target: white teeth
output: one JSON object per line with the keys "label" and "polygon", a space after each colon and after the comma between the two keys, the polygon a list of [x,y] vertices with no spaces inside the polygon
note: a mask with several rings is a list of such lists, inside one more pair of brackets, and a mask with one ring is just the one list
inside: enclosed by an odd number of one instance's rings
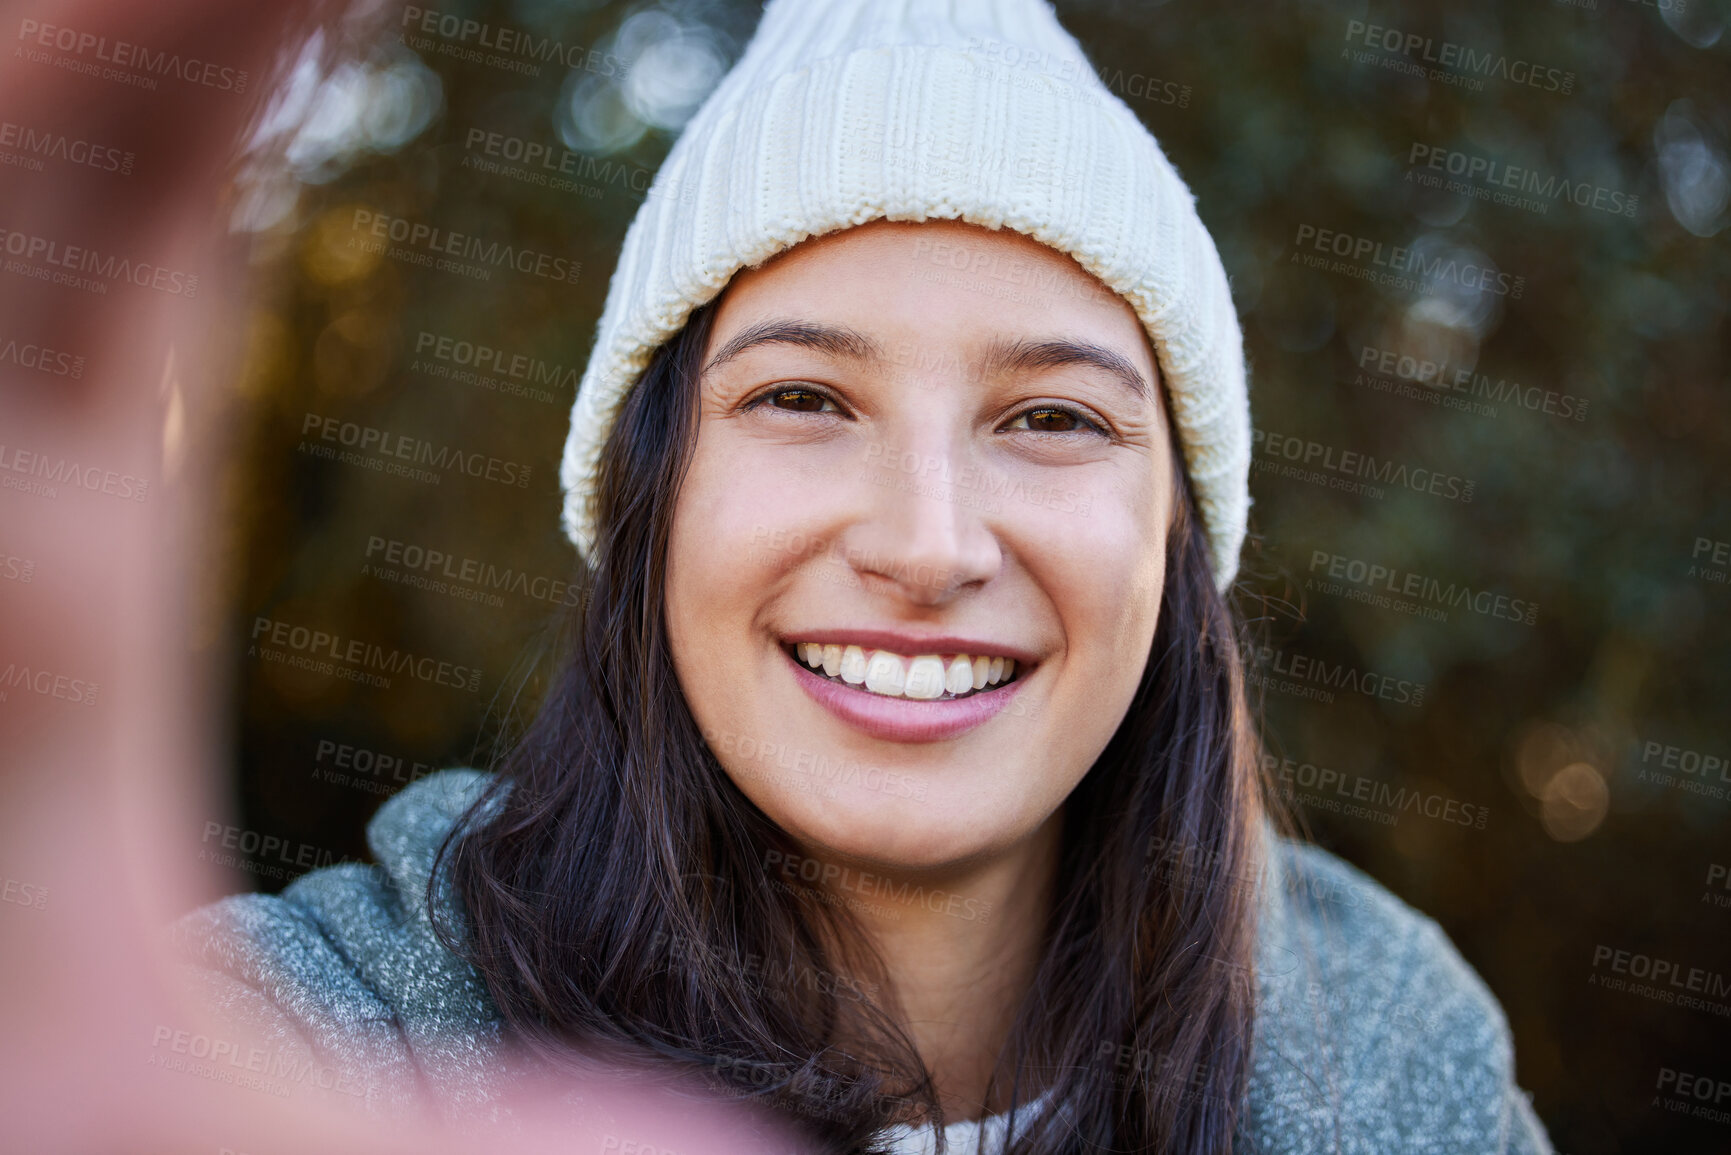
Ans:
{"label": "white teeth", "polygon": [[889,696],[901,696],[906,682],[906,666],[901,657],[888,651],[878,650],[872,654],[867,667],[865,685],[868,690]]}
{"label": "white teeth", "polygon": [[945,689],[953,695],[960,695],[975,688],[973,684],[972,663],[965,655],[957,655],[952,661],[945,675]]}
{"label": "white teeth", "polygon": [[922,655],[914,658],[907,668],[906,683],[902,692],[905,697],[924,700],[937,699],[945,692],[946,673],[942,658],[936,655]]}
{"label": "white teeth", "polygon": [[956,654],[948,662],[939,654],[926,654],[908,658],[888,650],[870,650],[857,645],[798,642],[792,647],[799,660],[810,668],[873,693],[917,700],[937,700],[945,696],[958,697],[1009,680],[1015,673],[1015,660],[999,656]]}

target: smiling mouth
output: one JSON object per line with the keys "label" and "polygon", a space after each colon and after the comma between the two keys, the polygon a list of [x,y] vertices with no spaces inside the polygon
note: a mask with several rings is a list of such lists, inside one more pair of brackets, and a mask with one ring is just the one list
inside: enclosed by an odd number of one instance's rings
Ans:
{"label": "smiling mouth", "polygon": [[984,695],[1004,688],[1025,672],[1013,658],[979,654],[949,653],[910,655],[852,645],[789,642],[781,645],[790,658],[815,675],[840,686],[874,696],[916,701],[952,701]]}

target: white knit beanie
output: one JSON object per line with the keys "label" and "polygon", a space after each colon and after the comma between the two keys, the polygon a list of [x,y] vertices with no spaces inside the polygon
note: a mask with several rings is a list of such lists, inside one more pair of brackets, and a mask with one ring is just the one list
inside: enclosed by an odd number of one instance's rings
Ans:
{"label": "white knit beanie", "polygon": [[677,140],[627,233],[574,409],[561,467],[565,531],[585,554],[594,542],[596,464],[622,402],[657,348],[679,332],[693,310],[717,297],[733,276],[809,238],[872,221],[957,220],[1016,231],[1067,254],[1129,302],[1145,326],[1156,352],[1222,591],[1235,575],[1249,507],[1249,411],[1241,333],[1219,254],[1194,210],[1194,198],[1135,114],[1105,88],[1044,0],[771,0],[747,49]]}

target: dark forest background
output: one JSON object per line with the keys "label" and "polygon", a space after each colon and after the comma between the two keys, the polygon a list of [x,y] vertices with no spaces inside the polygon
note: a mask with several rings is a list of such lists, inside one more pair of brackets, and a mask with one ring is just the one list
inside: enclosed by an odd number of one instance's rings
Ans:
{"label": "dark forest background", "polygon": [[[1060,16],[1187,179],[1226,262],[1247,334],[1258,445],[1252,541],[1238,595],[1259,639],[1248,656],[1276,774],[1314,836],[1440,922],[1509,1012],[1523,1085],[1569,1155],[1731,1150],[1731,1104],[1679,1095],[1666,1071],[1731,1085],[1731,418],[1725,364],[1731,210],[1731,6],[1710,1],[1242,6],[1174,1],[1059,4]],[[277,890],[306,867],[365,855],[364,824],[385,796],[432,768],[482,763],[500,731],[533,703],[574,555],[559,529],[557,467],[571,405],[622,236],[679,127],[748,39],[758,14],[751,3],[444,2],[433,17],[333,28],[299,58],[245,170],[234,227],[253,236],[258,292],[245,337],[248,422],[229,486],[228,633],[237,814],[260,851],[234,873],[234,889]],[[365,225],[389,216],[581,263],[561,281],[498,267],[485,279],[372,250]],[[348,423],[496,459],[495,479],[432,468],[436,482],[318,455],[322,422]],[[428,678],[396,672],[387,686],[293,663],[295,628],[447,664]],[[1698,1007],[1640,989],[1638,956],[1704,972]],[[487,24],[494,49],[440,30],[440,14]],[[1420,264],[1401,282],[1374,279],[1396,248]],[[503,354],[470,377],[469,345]],[[558,60],[525,50],[549,36],[568,49]]]}

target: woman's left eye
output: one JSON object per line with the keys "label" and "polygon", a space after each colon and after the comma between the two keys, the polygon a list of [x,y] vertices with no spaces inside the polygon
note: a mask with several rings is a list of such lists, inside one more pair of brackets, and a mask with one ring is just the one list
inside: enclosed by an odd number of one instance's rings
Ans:
{"label": "woman's left eye", "polygon": [[[1025,410],[1012,419],[1007,428],[1024,428],[1034,432],[1061,433],[1088,431],[1104,434],[1106,430],[1102,426],[1079,411],[1066,406],[1044,405]],[[1019,421],[1027,424],[1018,426]]]}

